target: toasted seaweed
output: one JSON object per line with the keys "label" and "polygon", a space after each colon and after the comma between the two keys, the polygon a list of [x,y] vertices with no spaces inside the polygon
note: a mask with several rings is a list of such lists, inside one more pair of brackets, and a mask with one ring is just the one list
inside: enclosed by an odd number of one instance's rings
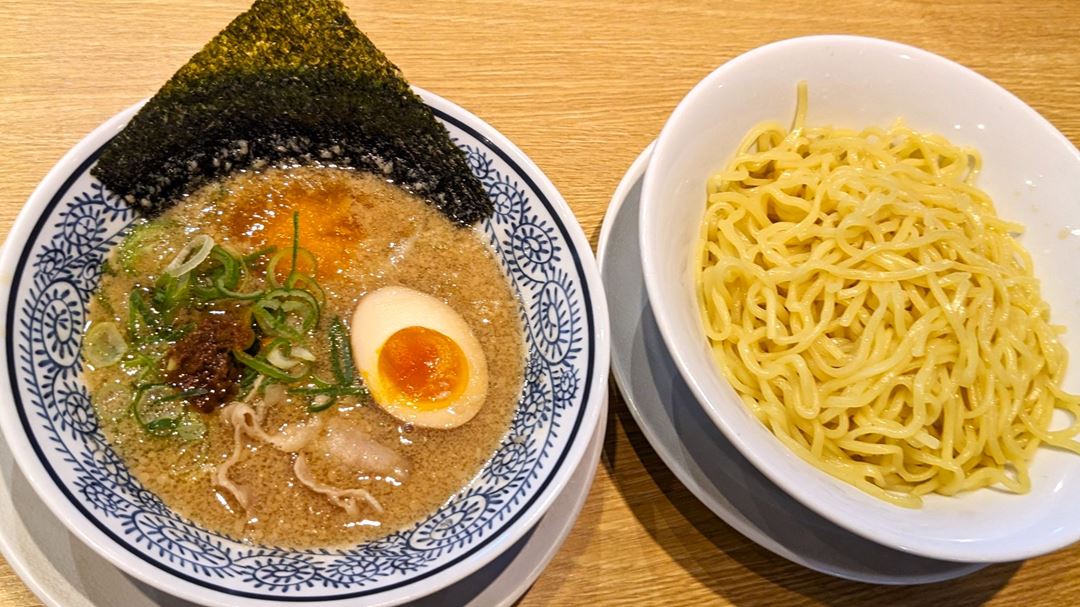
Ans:
{"label": "toasted seaweed", "polygon": [[175,74],[106,147],[92,172],[109,190],[124,198],[146,216],[157,216],[186,193],[237,170],[285,164],[333,164],[378,173],[424,198],[450,219],[466,226],[490,216],[494,207],[460,151],[426,105],[410,89],[397,67],[358,29],[338,0],[256,0],[249,10],[236,18]]}

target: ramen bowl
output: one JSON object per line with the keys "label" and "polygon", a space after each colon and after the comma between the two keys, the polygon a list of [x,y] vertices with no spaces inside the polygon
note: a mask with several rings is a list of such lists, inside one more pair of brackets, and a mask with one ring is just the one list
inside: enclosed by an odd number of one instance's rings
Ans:
{"label": "ramen bowl", "polygon": [[531,529],[566,484],[582,458],[599,417],[608,369],[607,312],[590,247],[567,204],[540,170],[511,142],[473,115],[436,95],[417,90],[463,152],[495,204],[495,215],[477,228],[495,252],[520,300],[527,350],[524,388],[508,434],[479,474],[440,508],[411,527],[348,549],[293,550],[244,542],[201,528],[172,511],[133,477],[103,436],[81,377],[80,343],[89,299],[100,279],[101,263],[134,217],[130,207],[106,191],[89,173],[102,148],[138,110],[137,105],[110,119],[70,151],[50,172],[27,202],[7,239],[0,264],[9,287],[0,297],[6,314],[3,381],[5,398],[0,409],[3,433],[19,465],[36,492],[76,536],[123,571],[165,592],[204,605],[236,606],[281,603],[330,605],[359,600],[372,606],[397,604],[424,596],[463,578],[493,559]]}
{"label": "ramen bowl", "polygon": [[[990,488],[949,497],[929,495],[920,509],[906,509],[878,499],[817,469],[784,446],[741,402],[709,351],[698,307],[691,264],[705,209],[707,177],[730,162],[743,135],[764,119],[790,124],[795,112],[797,82],[808,82],[809,98],[806,124],[845,127],[887,126],[899,117],[915,130],[942,134],[957,144],[975,146],[985,161],[976,183],[994,199],[999,216],[1027,225],[1020,241],[1032,254],[1044,297],[1051,305],[1053,323],[1068,327],[1061,341],[1076,357],[1080,351],[1080,288],[1072,267],[1080,249],[1080,152],[1044,118],[1006,90],[967,68],[920,49],[881,40],[842,36],[817,36],[777,42],[747,53],[723,65],[697,84],[676,107],[660,134],[643,182],[639,235],[645,283],[658,326],[678,368],[711,419],[754,465],[794,498],[836,524],[883,545],[926,557],[965,562],[1013,561],[1052,551],[1080,540],[1080,520],[1074,514],[1080,496],[1080,456],[1048,448],[1039,449],[1031,465],[1032,490],[1021,496]],[[1071,364],[1063,387],[1074,392],[1080,389],[1080,363]]]}

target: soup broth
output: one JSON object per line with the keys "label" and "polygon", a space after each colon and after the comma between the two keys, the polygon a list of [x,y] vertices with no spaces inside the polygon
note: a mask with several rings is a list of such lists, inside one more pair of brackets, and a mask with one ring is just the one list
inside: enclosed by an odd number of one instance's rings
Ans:
{"label": "soup broth", "polygon": [[[105,435],[138,479],[172,508],[202,526],[247,541],[299,548],[347,546],[394,532],[430,514],[475,476],[506,434],[522,389],[525,349],[519,304],[497,260],[475,231],[454,224],[417,197],[373,175],[341,169],[306,167],[240,173],[197,191],[151,222],[162,229],[146,231],[143,254],[127,260],[123,244],[107,262],[105,275],[90,308],[90,326],[111,322],[125,328],[131,316],[131,292],[146,291],[192,239],[204,234],[239,256],[256,255],[273,245],[285,253],[277,268],[287,265],[295,220],[299,244],[312,255],[291,254],[295,264],[313,274],[325,299],[319,319],[306,338],[314,376],[332,377],[329,326],[337,318],[346,324],[363,296],[385,286],[401,285],[443,300],[465,320],[479,342],[488,365],[488,396],[476,416],[456,429],[430,429],[399,421],[362,394],[339,395],[325,411],[309,412],[327,402],[260,379],[229,394],[229,401],[247,401],[261,418],[258,423],[266,433],[288,438],[315,427],[321,437],[357,431],[407,473],[342,463],[334,449],[308,448],[305,467],[320,486],[367,491],[381,509],[362,501],[353,513],[296,478],[297,454],[237,432],[222,406],[205,413],[187,407],[198,432],[155,436],[132,414],[133,386],[137,384],[132,347],[120,363],[97,367],[87,364],[86,379]],[[246,506],[215,482],[220,467],[232,458],[227,477],[246,492]],[[228,318],[235,302],[222,301],[201,312]],[[283,279],[271,267],[260,280]],[[175,346],[175,339],[159,347]]]}

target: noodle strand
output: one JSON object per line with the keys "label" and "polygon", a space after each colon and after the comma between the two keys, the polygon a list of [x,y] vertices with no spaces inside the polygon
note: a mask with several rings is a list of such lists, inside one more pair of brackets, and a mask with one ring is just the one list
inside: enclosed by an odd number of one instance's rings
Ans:
{"label": "noodle strand", "polygon": [[[1061,390],[1068,355],[1056,337],[1063,329],[1049,324],[1049,307],[1040,297],[1030,256],[1013,237],[1023,228],[996,216],[992,200],[973,184],[983,162],[976,151],[955,146],[941,136],[916,133],[902,124],[859,131],[806,126],[807,87],[800,83],[794,123],[790,131],[774,121],[757,125],[742,139],[733,162],[707,180],[708,201],[695,258],[699,305],[712,352],[748,408],[782,443],[819,468],[897,506],[918,507],[927,493],[953,494],[992,485],[1020,493],[1030,490],[1029,462],[1041,444],[1080,453],[1080,397]],[[1055,411],[1070,418],[1066,427],[1051,429]]]}

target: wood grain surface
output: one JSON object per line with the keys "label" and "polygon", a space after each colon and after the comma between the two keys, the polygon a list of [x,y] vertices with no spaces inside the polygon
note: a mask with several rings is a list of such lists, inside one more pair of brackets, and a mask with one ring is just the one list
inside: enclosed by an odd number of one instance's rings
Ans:
{"label": "wood grain surface", "polygon": [[[1076,144],[1080,139],[1080,2],[1063,0],[1045,2],[900,0],[679,1],[465,0],[411,3],[391,0],[350,0],[350,14],[412,82],[447,97],[480,116],[514,141],[542,168],[566,197],[593,243],[613,189],[632,160],[655,135],[678,100],[699,79],[737,54],[777,39],[816,33],[852,33],[882,37],[920,46],[971,67],[1008,88],[1050,120]],[[615,391],[600,471],[575,531],[520,605],[1013,605],[1029,607],[1080,604],[1080,545],[1024,563],[996,565],[957,581],[911,588],[887,588],[836,580],[789,563],[750,542],[716,518],[671,475],[642,436]],[[0,2],[0,233],[5,234],[31,190],[63,153],[102,121],[154,91],[167,77],[248,4],[247,0],[5,1]],[[28,606],[40,603],[0,560],[0,607]]]}

